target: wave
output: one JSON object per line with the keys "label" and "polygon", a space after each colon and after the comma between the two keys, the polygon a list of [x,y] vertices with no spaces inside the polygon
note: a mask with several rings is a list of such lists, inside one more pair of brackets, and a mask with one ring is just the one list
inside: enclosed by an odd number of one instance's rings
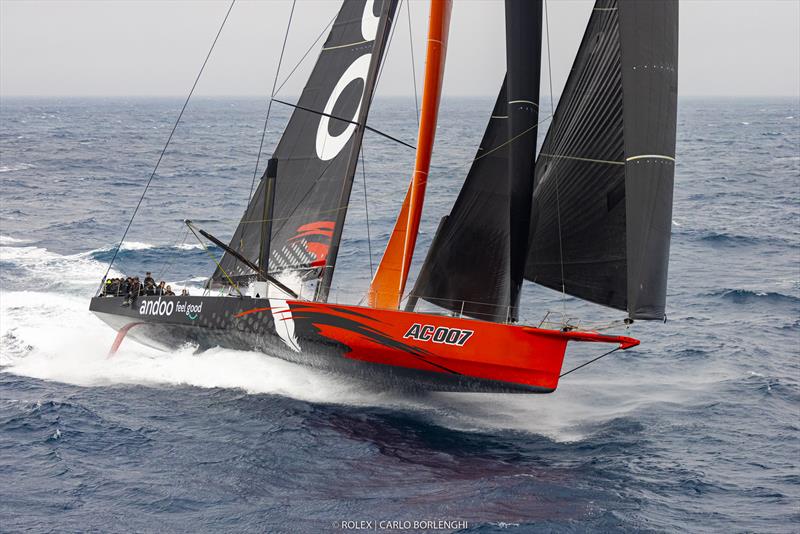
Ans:
{"label": "wave", "polygon": [[15,238],[10,236],[0,235],[0,246],[4,245],[8,245],[21,244],[28,243],[29,241],[22,239]]}
{"label": "wave", "polygon": [[[36,246],[2,246],[3,260],[13,266],[12,274],[38,290],[0,289],[0,370],[8,373],[88,387],[100,387],[118,384],[136,384],[151,387],[185,387],[238,389],[250,394],[273,394],[316,403],[397,409],[433,423],[459,431],[510,430],[545,436],[559,442],[582,441],[615,425],[614,421],[639,418],[635,415],[652,403],[685,403],[707,389],[707,383],[720,381],[720,373],[693,373],[688,380],[684,368],[673,372],[664,368],[662,358],[644,359],[632,366],[626,359],[609,360],[592,372],[566,378],[553,395],[541,396],[492,395],[461,393],[411,393],[372,388],[363,382],[286,362],[264,354],[216,348],[199,353],[191,345],[173,352],[161,352],[126,340],[114,359],[105,358],[116,333],[88,311],[88,302],[105,268],[92,251],[63,256]],[[589,358],[586,354],[570,352],[565,366],[570,367]],[[681,356],[685,362],[703,360],[703,354],[687,353]],[[140,243],[148,253],[159,248],[149,243]],[[655,365],[658,372],[646,366]]]}
{"label": "wave", "polygon": [[0,173],[14,172],[17,171],[35,168],[35,165],[26,163],[21,163],[17,164],[11,165],[6,165],[0,166]]}
{"label": "wave", "polygon": [[[61,255],[37,246],[10,246],[3,244],[0,248],[0,258],[4,266],[0,279],[6,286],[24,283],[26,287],[32,287],[42,290],[57,289],[67,292],[76,292],[83,295],[92,295],[107,267],[85,253],[70,255]],[[118,272],[111,270],[109,276],[121,276]]]}
{"label": "wave", "polygon": [[179,250],[203,250],[204,248],[202,244],[198,243],[194,243],[192,244],[181,244],[174,247],[175,248]]}
{"label": "wave", "polygon": [[[120,250],[116,255],[116,260],[134,260],[145,265],[163,264],[165,259],[180,257],[181,252],[186,257],[205,260],[205,250],[206,246],[217,258],[223,251],[215,245],[211,244],[204,246],[199,243],[165,244],[155,244],[140,242],[124,242]],[[109,246],[93,250],[87,253],[96,260],[104,262],[110,261],[116,249],[116,245]]]}
{"label": "wave", "polygon": [[[10,289],[18,289],[21,283],[26,288],[35,288],[39,291],[53,291],[78,295],[87,298],[93,295],[106,271],[113,249],[106,248],[73,254],[62,255],[37,246],[27,245],[25,241],[8,236],[0,236],[0,286]],[[151,260],[152,265],[164,265],[163,254],[165,250],[175,251],[176,247],[159,247],[146,243],[130,242],[131,249],[120,251],[119,260],[127,254],[144,255],[143,260]],[[175,289],[196,289],[200,285],[193,279],[168,283]],[[113,267],[108,273],[108,277],[119,277],[124,274]]]}
{"label": "wave", "polygon": [[47,230],[71,230],[78,229],[83,230],[96,228],[98,224],[96,219],[93,217],[87,217],[85,218],[68,222],[62,222],[54,223],[46,227]]}
{"label": "wave", "polygon": [[[54,292],[0,291],[0,371],[45,380],[62,382],[85,387],[102,387],[121,384],[151,387],[184,387],[237,389],[247,393],[279,395],[313,403],[382,408],[398,410],[434,424],[461,431],[510,430],[545,436],[559,442],[575,442],[612,431],[623,421],[636,421],[638,412],[653,403],[691,402],[695,391],[704,392],[708,381],[719,381],[718,373],[708,376],[696,372],[689,380],[683,371],[640,374],[642,370],[630,369],[623,360],[607,363],[605,370],[565,379],[555,394],[543,396],[455,393],[412,393],[373,388],[363,382],[284,361],[261,353],[216,348],[199,353],[190,345],[173,352],[162,352],[126,340],[117,354],[109,360],[106,356],[116,333],[89,312],[87,297]],[[626,433],[633,427],[625,423]]]}
{"label": "wave", "polygon": [[673,230],[674,235],[684,235],[695,241],[715,246],[726,246],[730,247],[739,246],[753,246],[766,244],[784,246],[793,246],[795,245],[791,240],[779,237],[762,235],[754,236],[728,232],[685,230]]}
{"label": "wave", "polygon": [[771,292],[743,289],[723,289],[706,294],[707,296],[716,297],[733,302],[737,304],[763,303],[784,304],[796,305],[800,304],[800,298],[793,295],[789,295],[777,292]]}
{"label": "wave", "polygon": [[736,245],[749,245],[757,243],[759,239],[758,238],[741,235],[726,233],[710,232],[706,232],[697,237],[697,240],[713,244]]}

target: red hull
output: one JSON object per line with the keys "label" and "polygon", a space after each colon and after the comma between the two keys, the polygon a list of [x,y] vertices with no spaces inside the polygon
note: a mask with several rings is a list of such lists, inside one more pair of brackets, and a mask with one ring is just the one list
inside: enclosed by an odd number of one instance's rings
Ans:
{"label": "red hull", "polygon": [[[349,348],[342,356],[366,362],[436,373],[453,373],[479,379],[521,385],[542,391],[556,390],[567,345],[570,341],[607,343],[616,344],[625,349],[638,345],[639,341],[631,337],[605,335],[594,332],[577,331],[565,332],[532,327],[485,322],[471,319],[401,311],[303,301],[287,301],[294,322],[310,321],[324,338],[336,341]],[[242,312],[240,316],[258,313],[271,312],[271,308],[255,308]],[[352,328],[354,319],[362,328]],[[342,322],[332,321],[332,317],[342,318]]]}

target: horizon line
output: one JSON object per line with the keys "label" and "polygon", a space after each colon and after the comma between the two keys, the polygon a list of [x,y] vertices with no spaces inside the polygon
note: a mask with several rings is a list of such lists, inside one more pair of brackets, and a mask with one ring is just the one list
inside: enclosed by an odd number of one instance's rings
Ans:
{"label": "horizon line", "polygon": [[[186,98],[186,95],[174,94],[102,94],[98,93],[84,94],[42,94],[24,93],[6,94],[0,93],[0,99],[5,98],[146,98],[179,99]],[[723,94],[701,93],[690,93],[688,94],[679,94],[678,98],[796,98],[800,99],[800,93],[794,94]],[[269,99],[264,95],[247,93],[245,94],[229,94],[195,95],[193,99],[231,99],[235,98],[246,99]],[[442,98],[496,98],[496,94],[451,94],[443,93]],[[414,94],[389,94],[387,95],[376,95],[376,98],[414,98]],[[289,95],[283,98],[299,98],[299,95]],[[561,94],[553,96],[558,98]]]}

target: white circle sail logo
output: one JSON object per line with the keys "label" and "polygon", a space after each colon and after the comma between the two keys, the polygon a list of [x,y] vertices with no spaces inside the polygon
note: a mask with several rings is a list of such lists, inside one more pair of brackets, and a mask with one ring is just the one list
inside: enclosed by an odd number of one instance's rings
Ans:
{"label": "white circle sail logo", "polygon": [[[327,115],[331,114],[336,103],[344,89],[352,82],[358,79],[365,80],[359,100],[359,104],[350,121],[357,122],[361,108],[366,81],[371,59],[371,54],[365,54],[354,61],[344,72],[334,88],[323,111]],[[327,161],[336,157],[349,140],[355,130],[356,125],[351,123],[339,134],[335,136],[330,135],[329,131],[330,117],[323,115],[320,120],[316,138],[316,151],[320,160]]]}
{"label": "white circle sail logo", "polygon": [[365,4],[364,11],[362,17],[361,30],[363,38],[367,41],[375,39],[380,19],[380,17],[374,15],[374,9],[375,1],[371,2],[367,1]]}

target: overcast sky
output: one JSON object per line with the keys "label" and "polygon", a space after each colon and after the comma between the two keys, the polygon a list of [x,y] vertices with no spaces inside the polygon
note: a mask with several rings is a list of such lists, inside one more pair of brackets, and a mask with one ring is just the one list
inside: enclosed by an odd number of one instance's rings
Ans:
{"label": "overcast sky", "polygon": [[[42,1],[0,0],[0,96],[25,95],[70,96],[158,95],[186,95],[229,4],[225,1]],[[679,90],[681,95],[800,95],[800,0],[686,0],[680,6]],[[292,0],[239,0],[235,5],[196,95],[269,95]],[[503,6],[499,1],[455,0],[444,90],[447,95],[495,95],[504,71]],[[592,0],[548,0],[554,91],[558,95],[568,72],[593,5]],[[282,72],[289,72],[337,10],[339,2],[328,0],[298,0]],[[413,94],[408,23],[404,4],[378,91],[379,95]],[[411,0],[410,9],[418,81],[420,85],[427,24],[428,1]],[[316,56],[316,49],[279,94],[298,95]]]}

